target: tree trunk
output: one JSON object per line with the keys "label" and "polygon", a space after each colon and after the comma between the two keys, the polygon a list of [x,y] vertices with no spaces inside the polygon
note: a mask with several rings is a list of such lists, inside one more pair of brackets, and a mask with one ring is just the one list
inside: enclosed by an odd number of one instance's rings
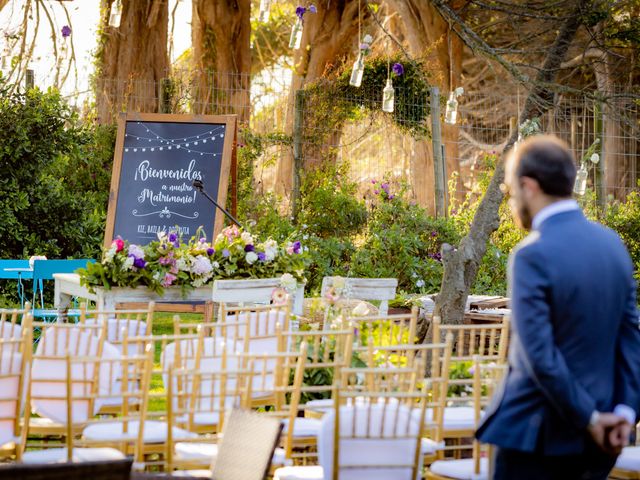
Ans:
{"label": "tree trunk", "polygon": [[[459,324],[463,322],[467,297],[475,279],[481,262],[485,254],[489,237],[499,227],[499,208],[503,198],[500,186],[504,179],[504,161],[497,165],[487,190],[476,212],[468,233],[462,240],[457,249],[445,244],[442,249],[444,271],[441,292],[437,297],[435,314],[440,315],[444,323]],[[548,50],[544,62],[535,79],[533,90],[529,93],[520,116],[520,124],[526,120],[544,114],[552,104],[553,94],[549,87],[556,77],[557,72],[581,23],[581,7],[583,2],[579,2],[574,11],[564,21],[552,45]],[[505,153],[515,143],[518,133],[516,128],[505,148]],[[439,0],[440,12],[451,11]]]}
{"label": "tree trunk", "polygon": [[110,123],[116,113],[122,110],[144,112],[158,112],[158,88],[162,79],[168,75],[169,65],[167,46],[168,24],[168,6],[165,0],[122,0],[123,9],[120,28],[108,27],[110,6],[114,0],[103,0],[103,12],[101,20],[102,44],[97,56],[98,65],[96,75],[98,79],[96,96],[98,120],[103,123]]}
{"label": "tree trunk", "polygon": [[[286,129],[290,134],[293,130],[293,109],[295,92],[339,66],[349,54],[358,48],[358,2],[346,0],[323,0],[317,4],[317,14],[306,13],[304,17],[304,25],[301,48],[294,52],[294,74],[291,88],[290,105]],[[303,143],[301,152],[304,168],[316,166],[324,160],[331,157],[331,147],[338,144],[342,129],[338,126],[322,140],[322,145],[314,145]],[[293,152],[285,151],[279,161],[276,178],[276,191],[285,195],[292,191],[293,181]],[[368,9],[363,1],[361,12],[363,23],[368,15]]]}
{"label": "tree trunk", "polygon": [[251,60],[250,37],[251,31],[250,16],[251,4],[250,0],[192,0],[192,27],[193,63],[195,70],[195,108],[197,113],[237,114],[241,123],[248,123],[250,112],[250,78]]}

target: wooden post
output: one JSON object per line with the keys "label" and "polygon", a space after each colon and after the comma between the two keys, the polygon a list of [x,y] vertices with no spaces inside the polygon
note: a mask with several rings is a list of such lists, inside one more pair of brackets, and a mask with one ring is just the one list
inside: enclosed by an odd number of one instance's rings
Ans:
{"label": "wooden post", "polygon": [[[605,161],[606,161],[604,147],[604,121],[603,123],[604,112],[601,101],[594,101],[594,138],[600,140],[597,148],[596,149],[600,156],[600,160],[596,166],[595,183],[595,187],[597,200],[597,204],[601,214],[603,214],[606,206],[606,194]],[[588,158],[586,162],[590,162]]]}
{"label": "wooden post", "polygon": [[237,160],[238,138],[238,119],[234,123],[234,130],[233,134],[234,136],[232,150],[231,166],[230,170],[231,184],[231,214],[235,217],[237,217]]}
{"label": "wooden post", "polygon": [[164,78],[160,80],[159,105],[159,113],[171,113],[171,104],[174,91],[174,87],[172,79],[168,78]]}
{"label": "wooden post", "polygon": [[34,88],[35,86],[35,75],[34,70],[30,69],[26,69],[25,80],[25,84],[26,90],[30,90]]}
{"label": "wooden post", "polygon": [[294,113],[293,138],[293,177],[291,202],[292,208],[292,215],[296,223],[300,206],[300,179],[303,161],[302,156],[302,141],[304,98],[304,90],[297,90],[295,94]]}
{"label": "wooden post", "polygon": [[445,217],[445,192],[444,159],[442,153],[442,133],[440,121],[440,97],[438,87],[431,87],[430,101],[431,107],[432,146],[434,163],[435,181],[435,193],[436,215],[439,217]]}

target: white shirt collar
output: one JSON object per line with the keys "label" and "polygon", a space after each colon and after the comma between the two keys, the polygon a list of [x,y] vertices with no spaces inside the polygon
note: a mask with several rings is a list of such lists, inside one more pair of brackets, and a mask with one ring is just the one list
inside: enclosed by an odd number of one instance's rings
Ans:
{"label": "white shirt collar", "polygon": [[534,217],[532,223],[532,229],[537,231],[542,223],[549,218],[558,214],[581,209],[578,204],[574,199],[568,199],[566,200],[560,200],[549,205],[540,210]]}

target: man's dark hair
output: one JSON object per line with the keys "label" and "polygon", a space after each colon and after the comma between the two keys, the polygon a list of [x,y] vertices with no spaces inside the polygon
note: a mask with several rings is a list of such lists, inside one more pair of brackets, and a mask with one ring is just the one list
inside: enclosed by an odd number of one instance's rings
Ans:
{"label": "man's dark hair", "polygon": [[555,137],[541,135],[529,139],[517,148],[514,159],[516,163],[514,172],[517,178],[528,177],[536,180],[545,194],[556,197],[571,197],[576,175],[576,168],[573,156],[569,148],[566,144]]}

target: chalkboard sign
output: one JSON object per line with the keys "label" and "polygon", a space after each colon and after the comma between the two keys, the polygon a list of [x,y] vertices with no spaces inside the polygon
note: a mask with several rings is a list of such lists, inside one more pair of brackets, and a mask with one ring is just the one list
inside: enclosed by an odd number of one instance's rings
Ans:
{"label": "chalkboard sign", "polygon": [[159,232],[178,229],[185,239],[190,239],[201,225],[211,239],[222,229],[224,215],[191,185],[194,180],[202,180],[205,189],[221,206],[225,205],[232,151],[235,133],[236,116],[205,116],[149,114],[129,114],[120,118],[118,127],[105,239],[106,248],[118,236],[132,243],[144,245],[156,239]]}

